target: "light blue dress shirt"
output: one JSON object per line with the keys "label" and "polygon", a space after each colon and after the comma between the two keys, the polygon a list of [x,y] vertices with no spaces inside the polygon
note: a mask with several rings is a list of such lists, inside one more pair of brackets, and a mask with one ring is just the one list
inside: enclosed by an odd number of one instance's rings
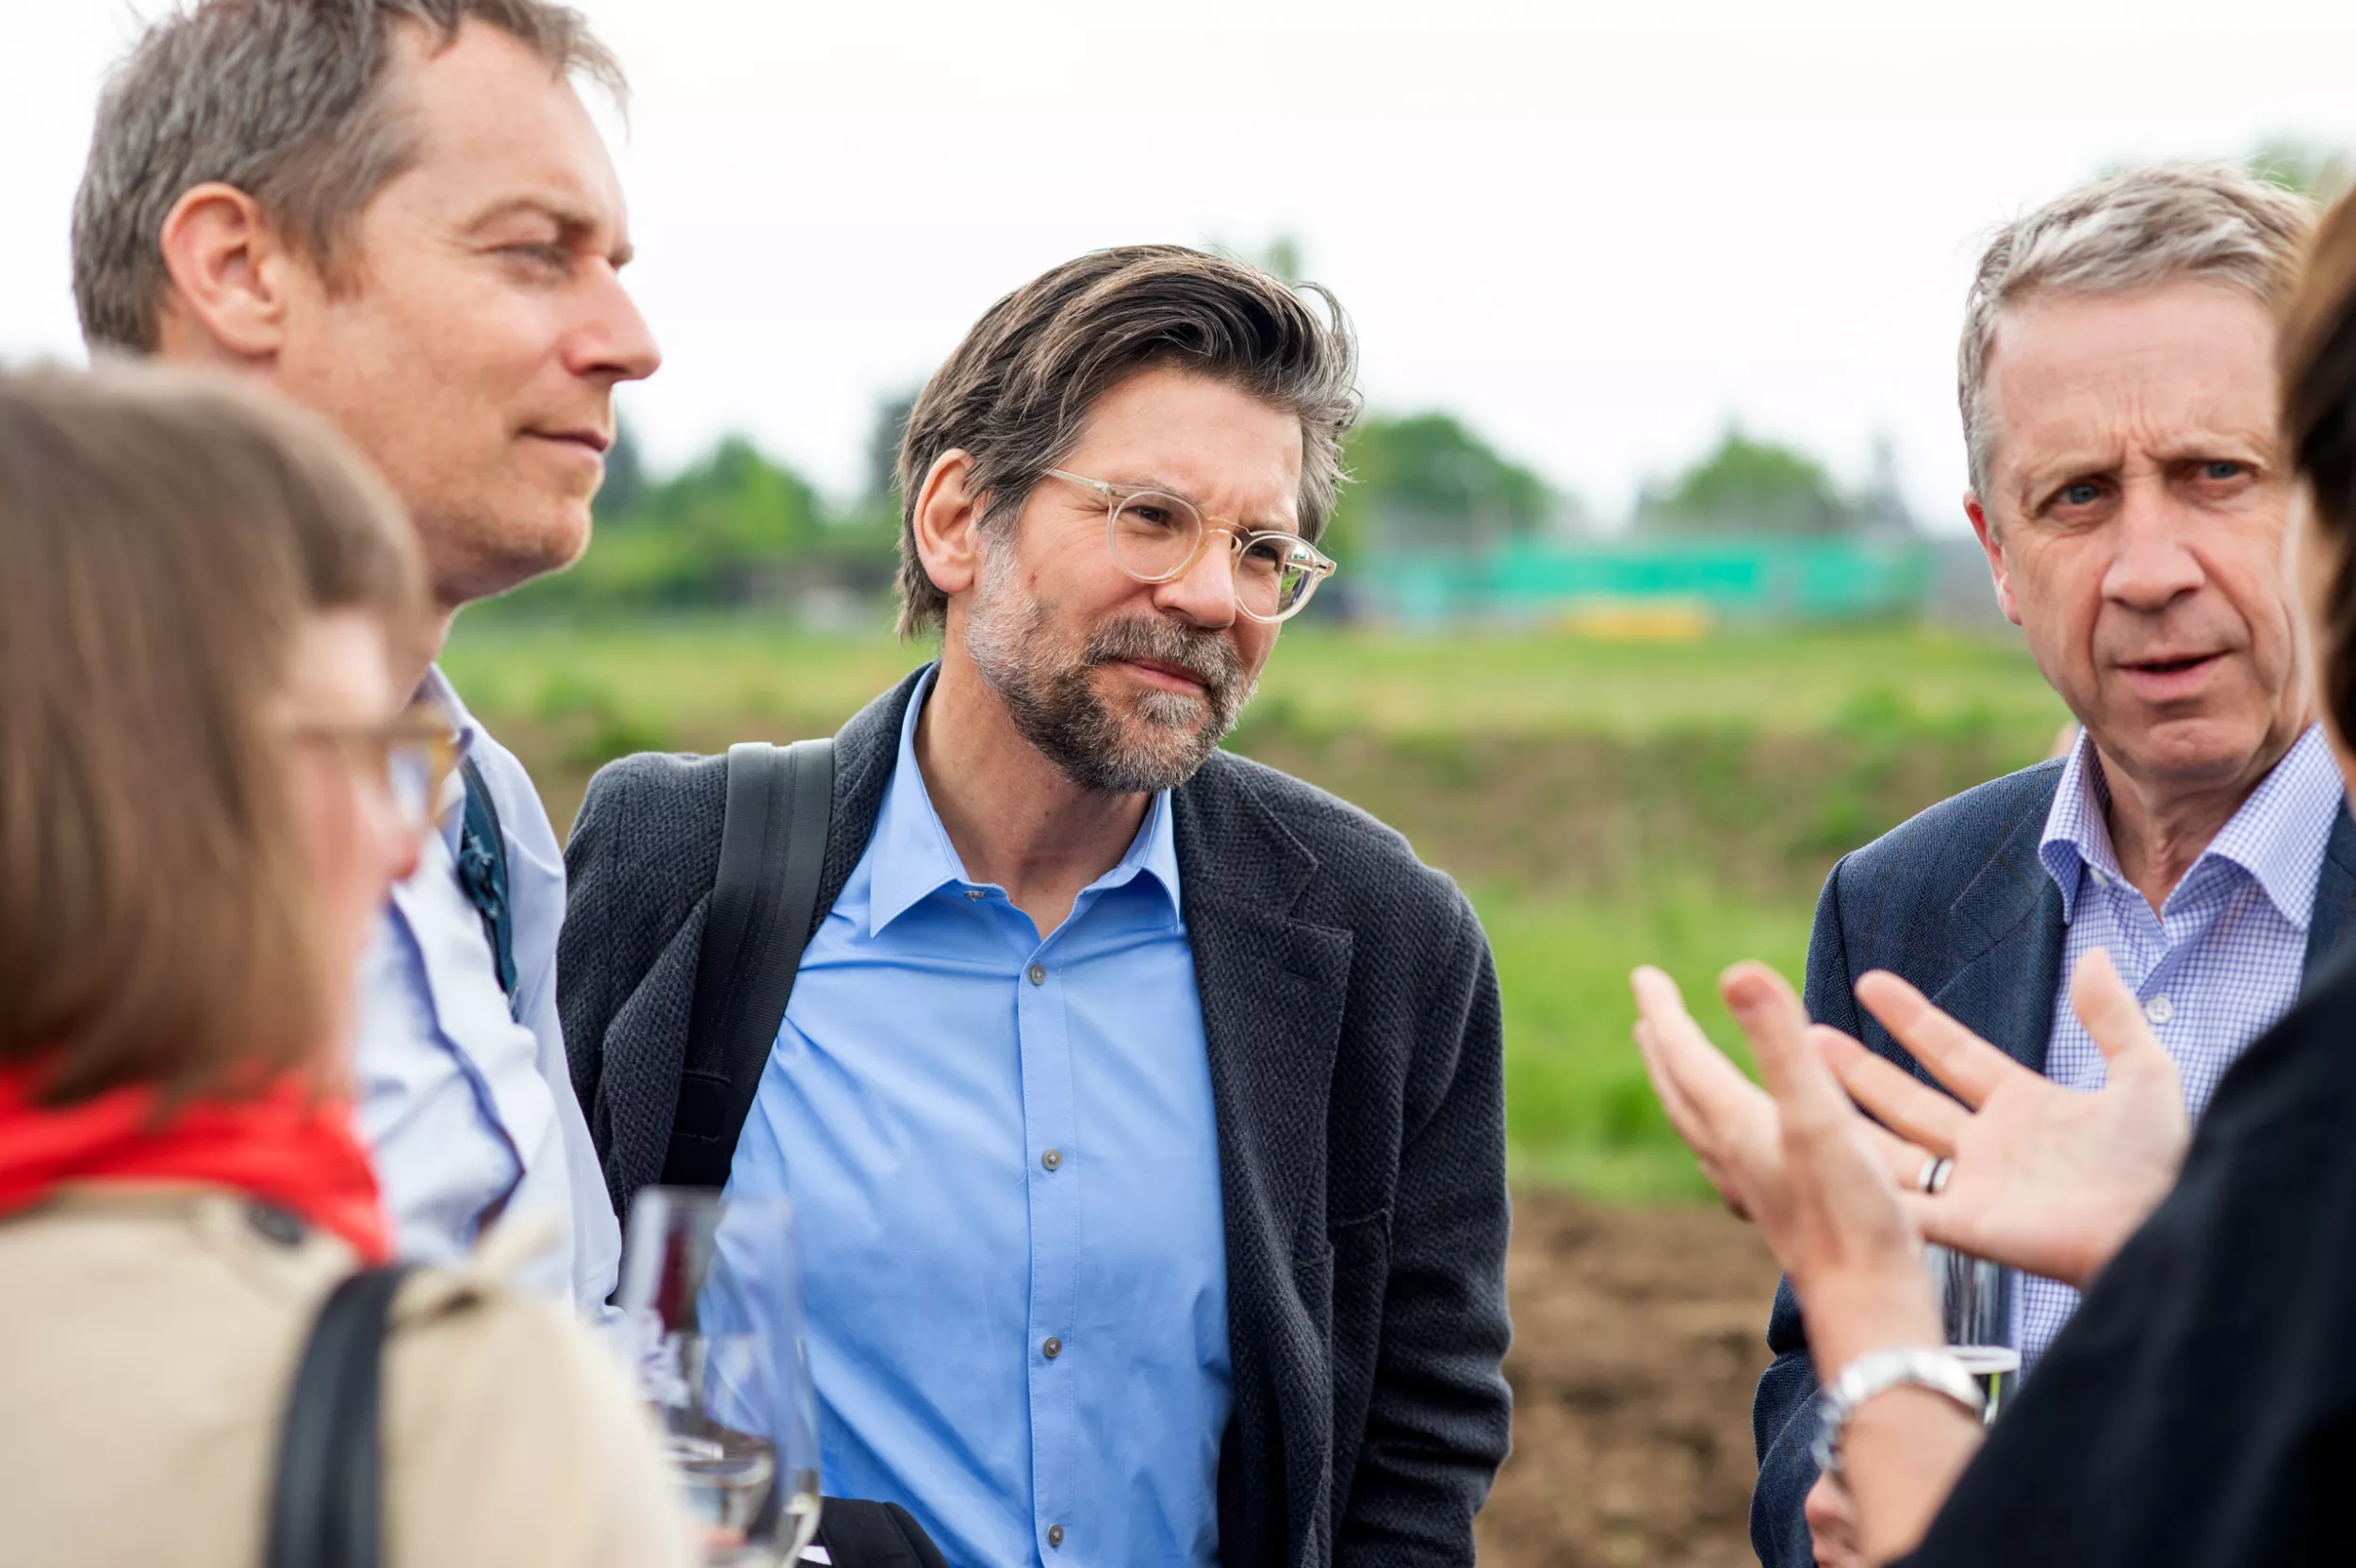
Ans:
{"label": "light blue dress shirt", "polygon": [[[2319,725],[2303,734],[2194,862],[2155,914],[2146,897],[2121,875],[2105,814],[2108,793],[2099,760],[2082,734],[2059,779],[2039,848],[2040,860],[2061,893],[2067,935],[2046,1063],[2049,1079],[2088,1093],[2106,1083],[2106,1063],[2070,1004],[2070,978],[2084,955],[2103,947],[2179,1070],[2189,1114],[2198,1120],[2227,1069],[2291,1007],[2300,990],[2313,906],[2331,833],[2344,807],[2345,788]],[[2078,1293],[2057,1282],[2023,1275],[2013,1294],[2013,1334],[2025,1366],[2035,1363],[2076,1309]]]}
{"label": "light blue dress shirt", "polygon": [[733,1161],[731,1195],[791,1196],[803,1246],[809,1355],[818,1396],[824,1485],[828,1494],[904,1503],[959,1568],[1027,1563],[1124,1568],[1216,1562],[1218,1457],[1231,1405],[1224,1238],[1216,1121],[1196,978],[1182,909],[1170,801],[1157,796],[1123,860],[1081,893],[1069,920],[1045,939],[999,888],[972,883],[932,807],[913,751],[929,677],[911,703],[873,839],[810,944]]}
{"label": "light blue dress shirt", "polygon": [[455,855],[464,789],[452,791],[436,834],[428,835],[416,874],[398,887],[361,968],[355,1066],[360,1130],[371,1151],[401,1256],[444,1264],[466,1256],[488,1220],[544,1216],[555,1223],[559,1242],[516,1275],[523,1286],[603,1321],[618,1266],[619,1233],[588,1130],[571,1086],[556,1004],[555,951],[565,903],[564,858],[544,808],[521,764],[475,723],[436,666],[418,694],[440,703],[457,723],[457,744],[486,782],[505,843],[518,988],[514,1012],[499,986],[481,917],[458,883]]}

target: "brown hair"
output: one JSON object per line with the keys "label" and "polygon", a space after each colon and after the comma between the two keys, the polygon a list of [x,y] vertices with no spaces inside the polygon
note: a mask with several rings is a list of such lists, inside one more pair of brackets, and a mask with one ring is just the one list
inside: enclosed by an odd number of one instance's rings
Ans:
{"label": "brown hair", "polygon": [[2317,662],[2322,694],[2335,729],[2344,742],[2356,742],[2356,195],[2342,199],[2323,220],[2310,252],[2303,280],[2284,310],[2279,343],[2286,448],[2307,486],[2315,528],[2331,544],[2334,560]]}
{"label": "brown hair", "polygon": [[203,0],[152,26],[111,74],[103,94],[72,224],[74,286],[84,335],[90,345],[154,352],[167,273],[159,243],[164,220],[183,194],[201,183],[222,181],[254,196],[274,227],[333,283],[340,277],[337,246],[378,190],[415,160],[416,141],[384,90],[398,24],[417,26],[434,49],[450,46],[467,21],[497,28],[530,46],[557,72],[586,75],[620,101],[626,90],[618,64],[577,11],[548,0]]}
{"label": "brown hair", "polygon": [[286,680],[294,638],[306,612],[355,607],[377,614],[399,647],[422,629],[423,580],[413,539],[389,493],[319,420],[210,382],[153,369],[114,368],[90,376],[50,370],[0,377],[0,1063],[59,1056],[47,1094],[61,1102],[132,1082],[159,1082],[176,1092],[237,1086],[304,1063],[316,1050],[321,1005],[306,942],[308,893],[281,786],[283,764],[268,710]]}
{"label": "brown hair", "polygon": [[[941,624],[948,603],[915,553],[914,510],[926,476],[942,453],[960,449],[973,458],[973,488],[990,497],[986,526],[1003,526],[1019,513],[1039,477],[1071,451],[1097,400],[1142,369],[1170,366],[1219,380],[1299,416],[1303,429],[1301,528],[1312,542],[1321,533],[1341,478],[1340,438],[1358,415],[1355,341],[1347,318],[1331,293],[1312,284],[1298,289],[1252,266],[1178,246],[1135,246],[1098,251],[1056,268],[991,305],[927,384],[909,415],[897,466],[902,506],[899,632],[906,638]],[[1304,293],[1323,302],[1323,313],[1311,309]]]}

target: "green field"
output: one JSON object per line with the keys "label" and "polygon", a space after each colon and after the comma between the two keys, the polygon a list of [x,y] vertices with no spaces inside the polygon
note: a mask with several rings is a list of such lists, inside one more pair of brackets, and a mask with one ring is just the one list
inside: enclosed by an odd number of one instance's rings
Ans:
{"label": "green field", "polygon": [[[1655,1107],[1628,1037],[1628,970],[1660,962],[1700,1002],[1726,963],[1757,956],[1798,977],[1816,890],[1834,858],[1938,798],[2044,756],[2066,715],[2016,642],[1983,636],[1878,629],[1719,637],[1681,644],[1615,644],[1546,637],[1288,632],[1232,746],[1334,790],[1395,825],[1471,892],[1495,945],[1506,1001],[1510,1125],[1518,1172],[1612,1198],[1682,1197],[1704,1190]],[[532,767],[560,826],[569,822],[590,773],[607,758],[641,748],[717,750],[732,740],[826,733],[924,654],[880,639],[814,638],[743,619],[562,627],[462,623],[445,663],[475,711]],[[1721,1040],[1734,1033],[1713,1002],[1703,1016]]]}

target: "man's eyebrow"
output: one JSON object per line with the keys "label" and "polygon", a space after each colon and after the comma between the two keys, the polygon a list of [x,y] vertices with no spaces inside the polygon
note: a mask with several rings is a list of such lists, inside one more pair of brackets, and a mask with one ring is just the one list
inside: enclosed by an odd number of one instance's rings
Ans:
{"label": "man's eyebrow", "polygon": [[[2218,426],[2189,431],[2170,440],[2154,454],[2160,462],[2169,464],[2219,460],[2275,461],[2277,442],[2263,431]],[[2122,454],[2116,445],[2067,450],[2042,463],[2022,468],[2019,486],[2023,499],[2032,503],[2055,486],[2083,478],[2116,472],[2120,466]]]}
{"label": "man's eyebrow", "polygon": [[[1106,482],[1121,491],[1148,491],[1171,496],[1188,502],[1207,518],[1214,514],[1186,488],[1156,479],[1139,480],[1110,480]],[[1222,521],[1237,522],[1249,531],[1269,531],[1298,534],[1301,531],[1296,518],[1282,518],[1254,521],[1221,517]]]}
{"label": "man's eyebrow", "polygon": [[[608,225],[588,208],[560,197],[543,195],[511,197],[496,203],[475,215],[465,226],[467,232],[477,232],[517,215],[543,217],[556,224],[562,241],[577,245],[599,234]],[[609,262],[618,269],[627,264],[635,252],[627,236],[617,237],[608,248]]]}

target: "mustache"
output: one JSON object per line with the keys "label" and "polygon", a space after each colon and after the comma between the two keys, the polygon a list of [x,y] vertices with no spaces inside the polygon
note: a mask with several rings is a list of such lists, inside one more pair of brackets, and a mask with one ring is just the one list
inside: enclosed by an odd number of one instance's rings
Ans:
{"label": "mustache", "polygon": [[1089,637],[1082,657],[1085,668],[1134,660],[1149,660],[1178,666],[1214,694],[1231,691],[1243,678],[1241,660],[1230,642],[1218,632],[1150,617],[1126,617],[1101,625]]}

